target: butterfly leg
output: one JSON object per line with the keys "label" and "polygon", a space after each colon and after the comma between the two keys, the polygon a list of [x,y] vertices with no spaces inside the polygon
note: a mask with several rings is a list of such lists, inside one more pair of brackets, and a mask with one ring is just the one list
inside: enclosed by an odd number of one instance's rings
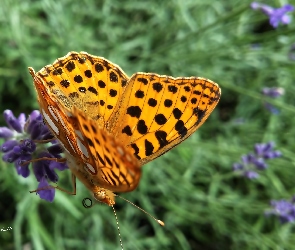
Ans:
{"label": "butterfly leg", "polygon": [[43,157],[41,158],[34,159],[27,161],[24,162],[20,165],[22,166],[26,165],[32,162],[35,162],[45,160],[60,162],[63,163],[61,162],[66,162],[66,159],[64,158],[55,158]]}
{"label": "butterfly leg", "polygon": [[43,190],[47,190],[52,188],[57,189],[70,195],[76,195],[76,177],[73,173],[72,176],[72,184],[74,188],[74,190],[73,191],[69,191],[58,186],[55,186],[49,185],[45,187],[40,188],[32,191],[28,191],[31,193],[37,192]]}
{"label": "butterfly leg", "polygon": [[43,140],[35,140],[32,142],[37,143],[48,143],[53,141],[57,139],[54,137],[49,139]]}

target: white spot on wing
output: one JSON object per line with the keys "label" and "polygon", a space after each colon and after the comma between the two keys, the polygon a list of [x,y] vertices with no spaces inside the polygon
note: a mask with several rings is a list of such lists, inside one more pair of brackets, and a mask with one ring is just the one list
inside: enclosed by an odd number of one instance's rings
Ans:
{"label": "white spot on wing", "polygon": [[67,110],[66,109],[65,113],[68,117],[72,117],[73,116],[72,113]]}
{"label": "white spot on wing", "polygon": [[75,134],[83,140],[84,139],[82,134],[81,131],[77,130],[75,130]]}
{"label": "white spot on wing", "polygon": [[69,138],[68,137],[67,135],[66,137],[68,142],[74,152],[76,153],[75,149],[72,144]]}
{"label": "white spot on wing", "polygon": [[58,135],[59,134],[59,130],[58,128],[46,112],[42,109],[42,113],[43,117],[46,121],[49,126],[54,132],[54,133]]}
{"label": "white spot on wing", "polygon": [[88,163],[86,163],[87,167],[87,171],[91,173],[91,174],[95,174],[96,172],[92,165]]}
{"label": "white spot on wing", "polygon": [[128,154],[127,153],[126,158],[129,162],[132,162],[132,159],[130,155]]}
{"label": "white spot on wing", "polygon": [[117,146],[117,150],[120,155],[123,156],[124,154],[124,153],[123,149],[119,146]]}
{"label": "white spot on wing", "polygon": [[68,128],[64,122],[63,118],[62,117],[59,113],[58,111],[57,114],[60,122],[65,130],[66,130],[67,134],[70,134],[69,130],[68,129]]}
{"label": "white spot on wing", "polygon": [[58,121],[58,119],[55,114],[54,111],[55,110],[52,106],[48,106],[48,109],[52,117],[57,121]]}
{"label": "white spot on wing", "polygon": [[83,153],[85,157],[89,158],[89,155],[87,149],[84,145],[77,136],[76,141],[77,141],[77,145],[82,153]]}

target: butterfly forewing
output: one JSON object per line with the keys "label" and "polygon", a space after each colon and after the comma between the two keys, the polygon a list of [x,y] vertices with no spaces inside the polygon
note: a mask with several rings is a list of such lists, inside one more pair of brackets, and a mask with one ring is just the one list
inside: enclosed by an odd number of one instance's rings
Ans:
{"label": "butterfly forewing", "polygon": [[127,83],[128,77],[119,66],[116,65],[101,57],[92,56],[84,52],[79,53],[75,52],[70,52],[65,57],[58,59],[51,65],[45,67],[38,72],[36,77],[40,77],[50,90],[50,92],[56,96],[64,106],[70,109],[74,106],[82,111],[89,117],[95,120],[102,118],[101,126],[104,126],[115,109]]}
{"label": "butterfly forewing", "polygon": [[35,72],[31,68],[30,71],[34,79],[35,88],[37,92],[39,105],[40,105],[40,110],[44,120],[56,138],[58,138],[62,145],[64,149],[68,151],[72,155],[75,157],[79,157],[80,153],[77,149],[75,135],[73,125],[73,123],[69,121],[69,119],[65,113],[65,109],[61,109],[63,105],[58,105],[58,103],[48,92],[43,82],[39,78],[35,77]]}
{"label": "butterfly forewing", "polygon": [[159,156],[188,137],[201,126],[218,103],[220,96],[220,89],[217,84],[207,79],[198,77],[180,78],[174,78],[155,74],[141,73],[137,73],[132,76],[125,91],[117,111],[111,120],[112,127],[110,129],[122,143],[132,148],[136,157],[140,160],[141,165]]}

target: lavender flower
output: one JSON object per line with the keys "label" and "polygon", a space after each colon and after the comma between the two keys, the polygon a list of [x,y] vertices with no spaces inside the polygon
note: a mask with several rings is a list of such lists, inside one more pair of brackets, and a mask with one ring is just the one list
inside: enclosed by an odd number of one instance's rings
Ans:
{"label": "lavender flower", "polygon": [[265,213],[266,216],[274,215],[279,217],[281,223],[286,223],[291,222],[292,224],[295,220],[295,207],[294,200],[295,202],[295,197],[293,197],[292,201],[283,200],[277,200],[279,201],[272,200],[271,203],[270,203],[273,209]]}
{"label": "lavender flower", "polygon": [[[272,88],[265,87],[264,89],[263,87],[262,94],[264,95],[273,98],[277,98],[283,95],[285,91],[283,88],[279,87],[270,87]],[[271,113],[275,114],[279,114],[280,111],[275,107],[269,103],[268,102],[264,102],[264,104],[265,108],[271,112]]]}
{"label": "lavender flower", "polygon": [[254,149],[254,153],[248,153],[247,155],[243,155],[241,158],[242,163],[234,163],[233,166],[233,170],[248,178],[249,179],[256,179],[259,177],[259,173],[257,171],[266,169],[268,166],[265,160],[277,158],[282,156],[282,153],[280,151],[274,150],[274,146],[275,146],[273,142],[267,142],[269,143],[255,144]]}
{"label": "lavender flower", "polygon": [[[35,142],[35,140],[43,140],[52,139],[53,137],[47,126],[43,123],[43,119],[39,111],[36,110],[32,112],[26,121],[25,114],[21,113],[17,119],[10,110],[5,110],[3,115],[8,126],[6,127],[0,127],[0,138],[4,138],[4,142],[0,147],[0,149],[3,153],[2,160],[10,163],[14,163],[17,173],[25,178],[29,176],[30,172],[29,167],[30,163],[23,164],[33,159],[37,159],[45,157],[50,158],[61,158],[60,153],[63,151],[56,141],[51,141],[52,145],[46,148],[47,145]],[[57,174],[56,174],[54,169],[63,170],[69,167],[64,163],[47,160],[33,162],[33,168],[35,176],[39,184],[38,189],[43,188],[49,185],[47,181],[57,182],[58,178]],[[54,187],[36,192],[39,194],[40,198],[52,202],[54,198],[55,192]]]}
{"label": "lavender flower", "polygon": [[277,28],[280,22],[283,24],[288,24],[291,22],[291,18],[286,14],[289,12],[290,12],[294,11],[294,7],[293,5],[287,4],[283,6],[280,8],[274,8],[270,6],[263,4],[258,3],[256,2],[252,2],[251,5],[252,9],[257,10],[259,9],[267,15],[269,16],[269,20],[271,25],[275,28]]}

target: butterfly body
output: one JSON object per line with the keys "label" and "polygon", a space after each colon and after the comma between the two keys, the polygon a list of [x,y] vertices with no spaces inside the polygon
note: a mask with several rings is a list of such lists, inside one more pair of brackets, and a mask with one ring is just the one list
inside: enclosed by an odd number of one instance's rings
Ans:
{"label": "butterfly body", "polygon": [[220,89],[217,84],[208,79],[197,77],[188,77],[176,78],[149,73],[135,73],[129,78],[120,67],[101,57],[92,56],[85,52],[70,52],[65,57],[58,59],[51,65],[46,66],[36,73],[30,68],[38,96],[39,105],[45,121],[65,150],[68,164],[72,171],[97,198],[109,204],[114,204],[114,198],[112,192],[129,192],[136,188],[139,182],[141,174],[141,166],[166,152],[184,140],[200,127],[218,103],[220,96]]}

